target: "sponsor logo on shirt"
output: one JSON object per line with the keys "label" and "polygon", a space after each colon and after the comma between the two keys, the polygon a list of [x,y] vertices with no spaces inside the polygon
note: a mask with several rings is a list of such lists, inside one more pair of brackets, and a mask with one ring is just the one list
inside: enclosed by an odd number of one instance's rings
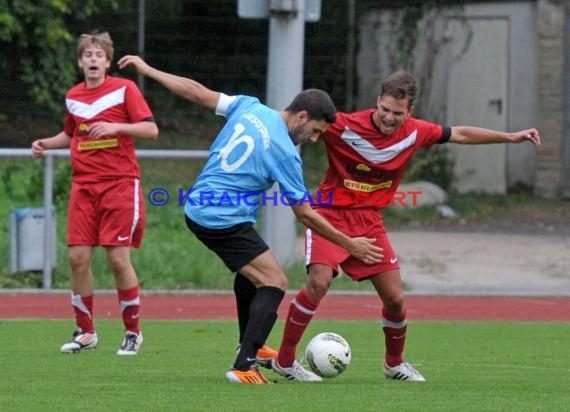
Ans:
{"label": "sponsor logo on shirt", "polygon": [[84,137],[89,135],[89,125],[85,123],[80,123],[77,130],[77,136],[81,136]]}
{"label": "sponsor logo on shirt", "polygon": [[392,180],[394,176],[397,176],[397,171],[389,171],[381,169],[372,169],[371,165],[361,163],[357,165],[351,164],[345,165],[346,172],[353,176],[357,178],[361,178],[365,180],[370,180],[370,179],[387,181]]}
{"label": "sponsor logo on shirt", "polygon": [[349,189],[364,192],[372,192],[376,191],[380,189],[389,188],[392,186],[392,180],[391,180],[377,184],[373,184],[358,182],[353,180],[345,179],[344,182],[344,186]]}
{"label": "sponsor logo on shirt", "polygon": [[357,170],[364,171],[371,171],[371,167],[365,164],[358,164],[356,167]]}
{"label": "sponsor logo on shirt", "polygon": [[79,142],[78,147],[78,151],[94,150],[105,149],[119,146],[118,145],[118,138],[111,138],[111,139],[88,141]]}

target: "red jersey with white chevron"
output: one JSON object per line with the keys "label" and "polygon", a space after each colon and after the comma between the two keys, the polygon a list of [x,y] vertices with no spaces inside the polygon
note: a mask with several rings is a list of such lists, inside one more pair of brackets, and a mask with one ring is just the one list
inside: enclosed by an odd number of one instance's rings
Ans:
{"label": "red jersey with white chevron", "polygon": [[402,125],[391,135],[384,135],[372,121],[372,115],[376,109],[368,109],[352,113],[337,113],[337,120],[320,136],[325,144],[328,157],[329,167],[325,176],[319,187],[315,202],[317,206],[330,207],[370,208],[380,209],[390,204],[393,199],[398,199],[397,189],[409,161],[416,150],[447,141],[451,132],[450,128],[411,117],[407,118]]}
{"label": "red jersey with white chevron", "polygon": [[107,76],[100,86],[88,89],[83,81],[69,90],[66,96],[66,102],[67,112],[64,129],[65,133],[72,137],[71,146],[71,160],[73,171],[73,180],[79,182],[93,182],[121,177],[140,177],[140,169],[135,155],[134,137],[125,135],[109,136],[97,139],[89,137],[89,125],[96,122],[129,123],[135,123],[147,120],[153,121],[153,114],[137,86],[131,80]]}

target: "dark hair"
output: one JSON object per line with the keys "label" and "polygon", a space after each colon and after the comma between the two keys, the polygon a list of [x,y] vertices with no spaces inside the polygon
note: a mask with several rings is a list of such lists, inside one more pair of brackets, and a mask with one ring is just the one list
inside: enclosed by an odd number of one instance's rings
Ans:
{"label": "dark hair", "polygon": [[113,42],[108,32],[95,30],[87,34],[82,34],[79,38],[77,48],[77,54],[80,59],[85,49],[92,44],[98,45],[106,54],[108,60],[112,61],[114,55]]}
{"label": "dark hair", "polygon": [[417,92],[417,85],[414,76],[405,70],[398,70],[390,75],[382,82],[380,96],[388,95],[398,100],[408,98],[408,106],[412,107],[416,98]]}
{"label": "dark hair", "polygon": [[325,91],[318,89],[308,89],[299,93],[285,109],[286,112],[297,113],[303,111],[307,111],[310,120],[323,120],[330,124],[334,123],[336,120],[336,108],[330,96]]}

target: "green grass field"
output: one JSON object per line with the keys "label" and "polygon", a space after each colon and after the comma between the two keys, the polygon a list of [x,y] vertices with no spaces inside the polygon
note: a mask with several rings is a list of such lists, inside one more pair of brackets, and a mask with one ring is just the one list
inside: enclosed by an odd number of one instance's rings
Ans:
{"label": "green grass field", "polygon": [[[566,323],[501,323],[417,322],[409,325],[407,357],[427,378],[426,384],[384,380],[381,372],[382,336],[377,322],[364,321],[350,322],[314,321],[305,336],[302,346],[315,334],[324,331],[333,331],[345,336],[352,346],[354,360],[344,374],[321,384],[290,382],[269,371],[265,375],[278,381],[277,385],[232,385],[225,381],[224,374],[234,359],[237,324],[231,321],[147,321],[143,322],[145,342],[139,356],[129,358],[119,357],[114,354],[121,340],[121,324],[115,320],[97,322],[100,344],[98,349],[75,355],[60,354],[57,350],[73,329],[72,321],[2,320],[0,324],[0,411],[118,411],[246,411],[374,411],[383,410],[406,411],[566,411],[570,405],[568,347],[570,331]],[[268,343],[277,346],[283,325],[279,320]]]}

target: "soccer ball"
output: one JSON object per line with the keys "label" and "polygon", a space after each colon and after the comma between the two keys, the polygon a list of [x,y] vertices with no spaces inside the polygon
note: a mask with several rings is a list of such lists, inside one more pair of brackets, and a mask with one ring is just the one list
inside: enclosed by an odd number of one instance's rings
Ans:
{"label": "soccer ball", "polygon": [[332,378],[337,376],[344,372],[348,366],[351,360],[351,350],[347,341],[341,336],[335,333],[328,332],[326,333],[321,333],[312,338],[308,344],[305,351],[305,359],[313,372],[318,375],[324,378]]}

